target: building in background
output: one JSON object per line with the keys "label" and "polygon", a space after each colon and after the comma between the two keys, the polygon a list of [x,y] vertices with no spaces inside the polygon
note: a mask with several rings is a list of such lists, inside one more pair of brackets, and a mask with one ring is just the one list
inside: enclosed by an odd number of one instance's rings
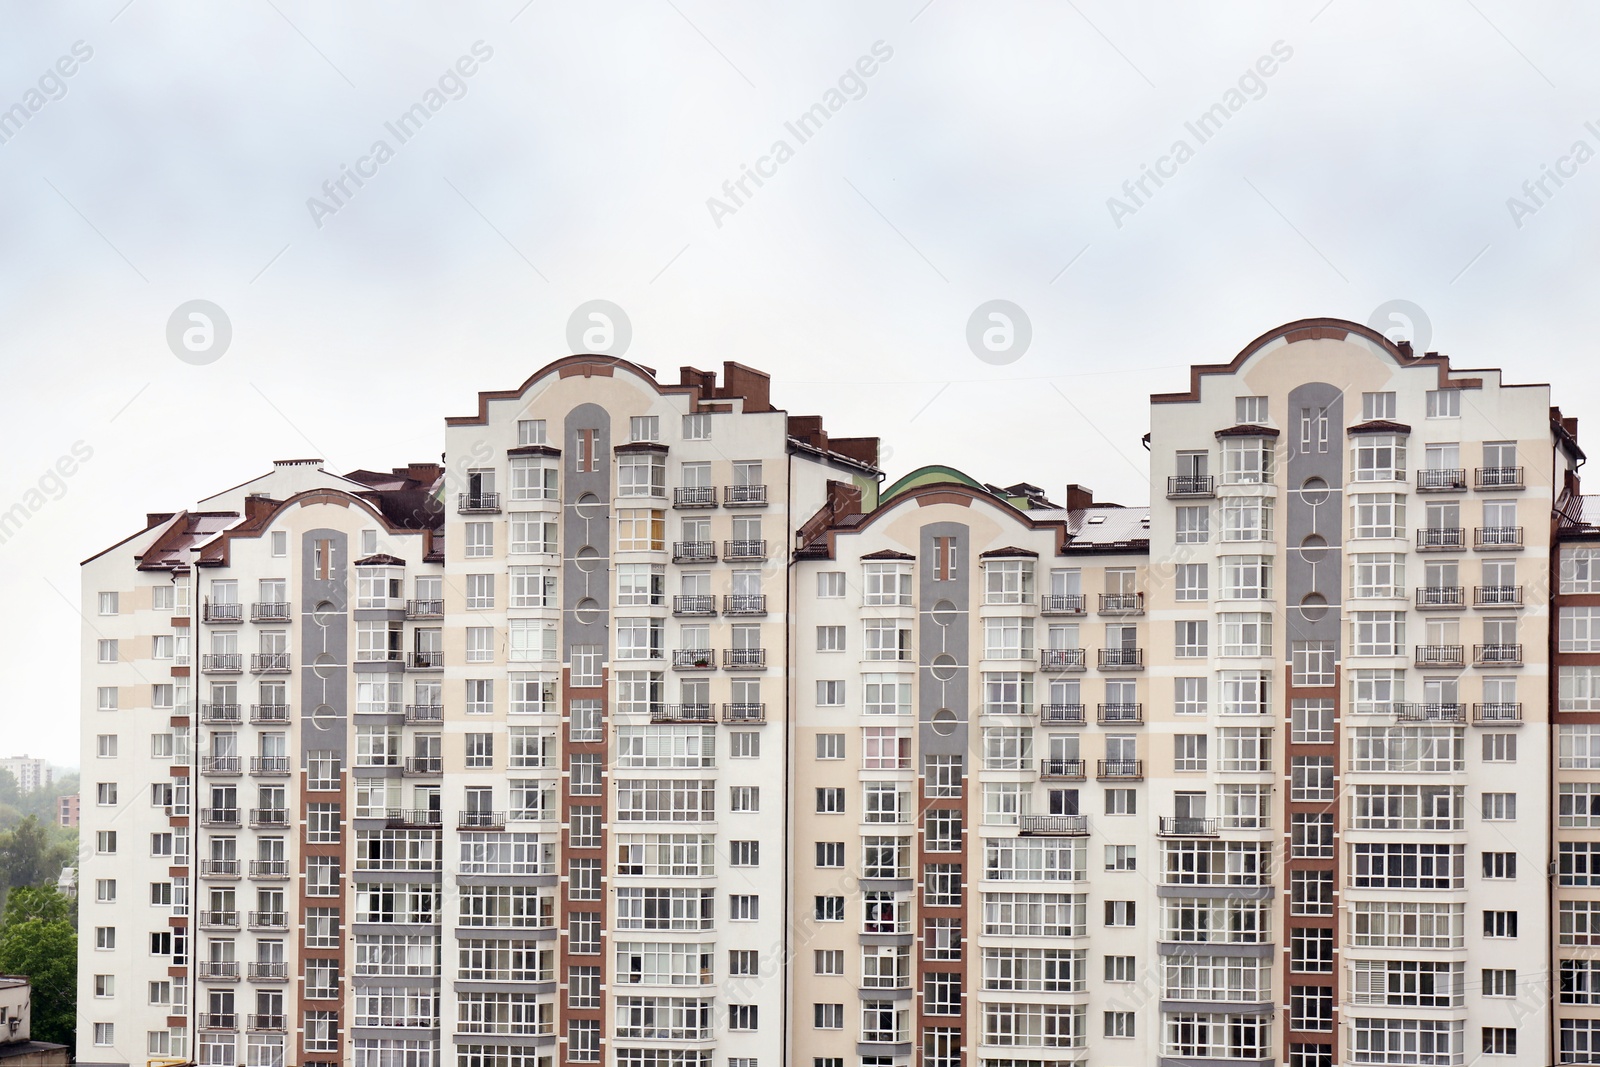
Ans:
{"label": "building in background", "polygon": [[[445,462],[339,476],[300,460],[175,513],[85,563],[83,822],[79,1062],[191,1057],[204,1067],[354,1064],[358,1067],[725,1067],[1017,1067],[1022,1064],[1458,1064],[1481,1055],[1522,1067],[1600,1059],[1587,930],[1591,821],[1588,726],[1600,645],[1589,643],[1593,525],[1578,491],[1576,424],[1551,406],[1548,387],[1503,385],[1498,371],[1459,371],[1351,323],[1317,319],[1271,330],[1228,363],[1193,367],[1188,392],[1152,397],[1151,507],[1098,503],[1085,487],[994,486],[933,466],[881,488],[875,438],[831,438],[819,420],[774,409],[765,374],[733,363],[666,383],[627,361],[572,355],[447,422]],[[94,998],[96,976],[116,976],[117,998]]]}
{"label": "building in background", "polygon": [[71,1050],[65,1045],[31,1040],[32,988],[26,976],[0,976],[0,1063],[8,1067],[64,1067],[72,1061]]}
{"label": "building in background", "polygon": [[57,813],[58,825],[64,827],[76,827],[79,823],[79,794],[59,796]]}
{"label": "building in background", "polygon": [[9,772],[16,781],[20,791],[25,794],[49,787],[53,780],[53,770],[46,760],[23,756],[0,758],[0,770]]}

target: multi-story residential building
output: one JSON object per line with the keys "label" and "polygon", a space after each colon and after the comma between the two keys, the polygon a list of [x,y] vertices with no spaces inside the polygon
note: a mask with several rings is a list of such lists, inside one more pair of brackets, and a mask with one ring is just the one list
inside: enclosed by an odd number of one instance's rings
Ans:
{"label": "multi-story residential building", "polygon": [[734,363],[667,383],[615,358],[568,356],[447,423],[444,464],[337,476],[302,460],[148,526],[85,565],[84,837],[81,1062],[192,1055],[202,1066],[507,1067],[897,1067],[1269,1063],[1299,1066],[1600,1062],[1589,911],[1598,729],[1600,519],[1578,492],[1576,424],[1551,407],[1548,387],[1503,385],[1498,371],[1459,371],[1350,322],[1317,320],[1280,326],[1225,363],[1193,367],[1188,392],[1152,397],[1150,508],[1097,503],[1086,488],[985,485],[949,467],[922,468],[881,489],[875,438],[841,439],[772,406],[766,375]]}
{"label": "multi-story residential building", "polygon": [[79,807],[80,799],[78,794],[63,795],[58,798],[57,820],[59,825],[63,827],[76,827],[79,822]]}
{"label": "multi-story residential building", "polygon": [[53,780],[53,770],[46,760],[24,756],[0,759],[0,771],[9,772],[16,782],[20,792],[25,794],[49,787]]}

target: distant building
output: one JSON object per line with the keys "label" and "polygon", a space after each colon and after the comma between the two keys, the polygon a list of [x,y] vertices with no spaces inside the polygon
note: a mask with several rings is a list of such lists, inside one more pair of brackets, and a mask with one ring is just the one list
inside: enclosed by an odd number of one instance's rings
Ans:
{"label": "distant building", "polygon": [[76,827],[79,823],[79,796],[77,794],[58,797],[58,824],[63,827]]}
{"label": "distant building", "polygon": [[31,986],[26,976],[0,976],[0,1063],[7,1067],[65,1067],[70,1061],[70,1051],[66,1045],[31,1040]]}
{"label": "distant building", "polygon": [[78,890],[78,868],[68,866],[61,869],[56,888],[62,894],[70,898],[76,899]]}
{"label": "distant building", "polygon": [[23,756],[0,759],[0,769],[9,771],[16,781],[22,794],[30,793],[42,788],[48,788],[53,782],[53,771],[44,759],[29,758],[25,753]]}

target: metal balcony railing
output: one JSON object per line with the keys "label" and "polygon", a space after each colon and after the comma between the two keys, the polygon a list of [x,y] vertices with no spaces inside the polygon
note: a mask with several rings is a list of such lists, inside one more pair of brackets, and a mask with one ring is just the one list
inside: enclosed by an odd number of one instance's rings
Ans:
{"label": "metal balcony railing", "polygon": [[1466,470],[1461,468],[1426,468],[1417,470],[1417,487],[1419,491],[1447,491],[1464,490],[1466,486]]}
{"label": "metal balcony railing", "polygon": [[469,514],[498,513],[501,509],[501,500],[499,492],[458,493],[458,514]]}
{"label": "metal balcony railing", "polygon": [[240,704],[214,703],[201,703],[200,708],[200,715],[202,724],[242,724],[242,708]]}
{"label": "metal balcony railing", "polygon": [[442,757],[425,757],[411,756],[404,759],[403,774],[410,776],[435,776],[442,775]]}
{"label": "metal balcony railing", "polygon": [[404,705],[404,720],[407,724],[430,723],[438,723],[443,721],[443,706],[439,704],[428,704],[424,705]]}
{"label": "metal balcony railing", "polygon": [[284,724],[290,722],[290,705],[286,704],[251,704],[250,717],[252,724]]}
{"label": "metal balcony railing", "polygon": [[201,671],[209,673],[241,673],[243,669],[243,656],[239,653],[206,653],[201,655]]}
{"label": "metal balcony railing", "polygon": [[199,1025],[202,1030],[236,1030],[238,1026],[238,1013],[202,1012],[199,1014]]}
{"label": "metal balcony railing", "polygon": [[1178,475],[1168,477],[1166,494],[1169,499],[1186,498],[1203,498],[1215,496],[1215,477],[1210,475]]}
{"label": "metal balcony railing", "polygon": [[1082,815],[1019,815],[1019,834],[1026,835],[1075,836],[1084,836],[1088,834],[1087,816]]}
{"label": "metal balcony railing", "polygon": [[1139,724],[1143,722],[1142,713],[1142,703],[1105,703],[1098,705],[1098,724],[1103,725],[1121,724],[1126,725]]}
{"label": "metal balcony railing", "polygon": [[1523,646],[1519,643],[1514,644],[1484,644],[1474,646],[1474,663],[1481,666],[1520,666],[1523,662]]}
{"label": "metal balcony railing", "polygon": [[761,561],[767,558],[767,542],[763,539],[746,539],[744,540],[728,540],[723,542],[723,560],[728,561]]}
{"label": "metal balcony railing", "polygon": [[201,910],[198,915],[198,923],[202,928],[225,929],[237,929],[240,925],[238,912],[230,910]]}
{"label": "metal balcony railing", "polygon": [[1082,648],[1046,648],[1040,650],[1041,669],[1049,671],[1081,671],[1086,669],[1086,650]]}
{"label": "metal balcony railing", "polygon": [[714,708],[711,703],[692,703],[688,704],[664,704],[653,707],[651,711],[651,721],[655,723],[709,723],[715,721]]}
{"label": "metal balcony railing", "polygon": [[233,776],[241,774],[241,758],[237,756],[207,756],[200,759],[201,773],[206,775]]}
{"label": "metal balcony railing", "polygon": [[715,542],[707,541],[682,541],[673,543],[672,559],[676,563],[708,563],[716,561],[716,547]]}
{"label": "metal balcony railing", "polygon": [[240,976],[239,964],[235,961],[197,961],[195,967],[197,975],[201,980],[212,981],[237,981]]}
{"label": "metal balcony railing", "polygon": [[1473,720],[1476,725],[1520,724],[1523,720],[1522,704],[1518,702],[1497,702],[1473,704]]}
{"label": "metal balcony railing", "polygon": [[1465,547],[1465,529],[1460,527],[1434,527],[1418,529],[1416,533],[1417,539],[1418,550],[1435,549],[1457,549]]}
{"label": "metal balcony railing", "polygon": [[287,809],[281,808],[257,808],[250,811],[250,823],[253,828],[286,829],[289,824],[289,814]]}
{"label": "metal balcony railing", "polygon": [[1142,615],[1144,611],[1144,597],[1142,593],[1104,593],[1099,595],[1098,613],[1102,615],[1115,615],[1119,616]]}
{"label": "metal balcony railing", "polygon": [[762,594],[732,594],[723,597],[723,615],[728,616],[763,616],[767,614],[766,596]]}
{"label": "metal balcony railing", "polygon": [[261,757],[251,757],[250,774],[258,776],[287,776],[291,771],[291,758],[287,756],[277,756]]}
{"label": "metal balcony railing", "polygon": [[252,606],[252,622],[288,622],[291,618],[291,604],[287,602],[255,602]]}
{"label": "metal balcony railing", "polygon": [[1519,584],[1510,586],[1475,586],[1474,591],[1474,607],[1520,607],[1523,602],[1523,589]]}
{"label": "metal balcony railing", "polygon": [[1465,721],[1465,705],[1458,703],[1398,703],[1393,706],[1398,721],[1423,722],[1444,722],[1453,723]]}
{"label": "metal balcony railing", "polygon": [[717,670],[716,649],[681,649],[672,651],[672,668],[678,670]]}
{"label": "metal balcony railing", "polygon": [[202,613],[202,621],[208,623],[218,623],[225,624],[243,622],[243,605],[239,603],[218,603],[207,599],[203,602]]}
{"label": "metal balcony railing", "polygon": [[1462,645],[1420,645],[1415,647],[1415,664],[1419,667],[1443,667],[1464,665],[1464,650]]}
{"label": "metal balcony railing", "polygon": [[1460,586],[1417,587],[1415,601],[1417,609],[1456,608],[1464,607],[1464,589]]}
{"label": "metal balcony railing", "polygon": [[286,912],[280,911],[250,911],[248,915],[248,928],[254,930],[286,930],[288,926],[288,916]]}
{"label": "metal balcony railing", "polygon": [[414,650],[407,655],[406,665],[411,669],[424,670],[442,669],[444,665],[444,652],[440,650]]}
{"label": "metal balcony railing", "polygon": [[1475,527],[1475,547],[1479,550],[1508,550],[1521,549],[1523,545],[1523,528],[1518,526]]}
{"label": "metal balcony railing", "polygon": [[764,669],[766,665],[766,650],[761,648],[736,648],[734,649],[725,649],[723,653],[723,663],[724,669],[733,670],[749,670]]}
{"label": "metal balcony railing", "polygon": [[1042,615],[1052,616],[1059,615],[1083,615],[1086,611],[1086,598],[1084,594],[1045,594],[1040,597],[1040,610]]}
{"label": "metal balcony railing", "polygon": [[1081,703],[1058,703],[1040,705],[1042,720],[1045,725],[1083,725],[1086,721],[1085,705]]}
{"label": "metal balcony railing", "polygon": [[386,809],[385,816],[390,826],[395,828],[440,827],[443,821],[441,811],[432,809],[399,809]]}
{"label": "metal balcony railing", "polygon": [[1524,468],[1519,465],[1509,467],[1482,467],[1475,470],[1475,488],[1481,491],[1507,489],[1524,489]]}
{"label": "metal balcony railing", "polygon": [[1099,669],[1104,670],[1125,670],[1142,669],[1144,665],[1143,650],[1138,648],[1112,648],[1099,650]]}
{"label": "metal balcony railing", "polygon": [[768,503],[767,486],[763,484],[757,485],[732,485],[724,487],[724,507],[753,507],[764,506]]}
{"label": "metal balcony railing", "polygon": [[251,672],[258,674],[274,674],[289,673],[291,669],[291,658],[289,653],[285,652],[253,653],[251,659]]}
{"label": "metal balcony railing", "polygon": [[1104,779],[1143,779],[1142,760],[1136,759],[1129,760],[1097,760],[1097,778]]}
{"label": "metal balcony railing", "polygon": [[1040,760],[1040,774],[1042,778],[1052,779],[1083,780],[1086,776],[1086,761],[1082,759],[1048,758]]}
{"label": "metal balcony railing", "polygon": [[202,826],[223,827],[238,827],[240,823],[240,809],[236,807],[200,807],[200,822]]}
{"label": "metal balcony railing", "polygon": [[1164,836],[1203,837],[1214,837],[1219,835],[1219,820],[1214,818],[1202,818],[1171,816],[1160,816],[1158,832]]}
{"label": "metal balcony railing", "polygon": [[[253,879],[274,880],[287,878],[289,874],[289,866],[287,860],[250,860],[249,865],[249,876]],[[237,861],[229,861],[234,863],[237,871]]]}
{"label": "metal balcony railing", "polygon": [[408,619],[442,619],[444,614],[444,601],[440,599],[406,600],[405,614]]}
{"label": "metal balcony railing", "polygon": [[238,878],[240,874],[240,861],[236,859],[199,859],[198,868],[201,877],[228,878]]}
{"label": "metal balcony railing", "polygon": [[735,702],[722,704],[722,722],[730,724],[760,724],[766,722],[765,704],[758,702]]}
{"label": "metal balcony railing", "polygon": [[673,498],[674,507],[680,509],[703,508],[715,508],[719,500],[716,486],[695,486],[693,487],[678,487],[674,489]]}
{"label": "metal balcony railing", "polygon": [[257,1014],[248,1014],[247,1019],[247,1030],[262,1032],[287,1032],[287,1017],[283,1015]]}
{"label": "metal balcony railing", "polygon": [[504,830],[506,822],[506,811],[464,811],[458,813],[458,830]]}
{"label": "metal balcony railing", "polygon": [[247,978],[252,981],[288,981],[288,968],[286,962],[252,962],[247,964]]}
{"label": "metal balcony railing", "polygon": [[714,616],[716,612],[716,598],[711,595],[678,595],[673,597],[672,611],[675,616]]}

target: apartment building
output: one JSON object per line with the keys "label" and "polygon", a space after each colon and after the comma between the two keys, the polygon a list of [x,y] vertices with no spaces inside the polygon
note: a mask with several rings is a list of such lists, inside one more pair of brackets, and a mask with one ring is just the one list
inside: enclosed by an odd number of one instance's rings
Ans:
{"label": "apartment building", "polygon": [[170,515],[84,564],[84,860],[79,1061],[118,1065],[171,1054],[211,1067],[556,1067],[957,1067],[1452,1064],[1600,1062],[1589,967],[1590,848],[1597,701],[1600,511],[1579,493],[1576,424],[1551,406],[1548,386],[1514,386],[1338,320],[1305,320],[1262,335],[1230,362],[1192,367],[1188,391],[1152,397],[1149,508],[1096,502],[1088,489],[984,484],[951,467],[927,467],[882,486],[875,438],[841,438],[773,406],[767,375],[735,363],[662,382],[650,369],[611,358],[571,355],[446,422],[444,462],[340,476],[301,460]]}
{"label": "apartment building", "polygon": [[53,770],[46,760],[24,756],[0,759],[0,769],[11,774],[19,789],[23,794],[49,787],[53,780]]}

